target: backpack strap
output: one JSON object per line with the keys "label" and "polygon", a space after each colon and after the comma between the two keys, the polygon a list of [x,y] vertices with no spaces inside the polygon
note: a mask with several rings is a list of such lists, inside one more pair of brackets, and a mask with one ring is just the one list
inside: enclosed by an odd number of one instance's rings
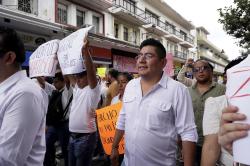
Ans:
{"label": "backpack strap", "polygon": [[64,112],[63,114],[63,118],[64,120],[67,114],[69,109],[69,105],[71,104],[73,98],[73,94],[72,94],[67,105],[63,111]]}

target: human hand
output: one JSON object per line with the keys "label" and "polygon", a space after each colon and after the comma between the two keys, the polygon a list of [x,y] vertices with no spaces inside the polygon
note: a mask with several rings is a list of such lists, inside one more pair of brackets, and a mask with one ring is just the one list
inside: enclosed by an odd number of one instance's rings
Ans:
{"label": "human hand", "polygon": [[111,166],[119,166],[119,155],[118,148],[112,148],[112,150],[110,158],[111,162]]}
{"label": "human hand", "polygon": [[192,68],[194,61],[192,58],[188,58],[185,63],[185,66],[188,67]]}
{"label": "human hand", "polygon": [[244,137],[247,136],[247,133],[250,128],[250,126],[249,124],[237,123],[232,123],[235,121],[241,121],[246,119],[246,116],[243,114],[237,113],[238,109],[238,108],[233,106],[228,106],[230,107],[226,107],[225,110],[222,115],[221,119],[221,123],[220,130],[218,135],[218,139],[219,143],[223,147],[230,152],[232,151],[232,142],[236,140]]}

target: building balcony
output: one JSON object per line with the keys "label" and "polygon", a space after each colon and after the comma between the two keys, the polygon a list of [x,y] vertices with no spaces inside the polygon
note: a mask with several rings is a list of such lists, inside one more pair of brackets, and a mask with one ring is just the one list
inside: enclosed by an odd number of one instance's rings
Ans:
{"label": "building balcony", "polygon": [[53,36],[64,36],[64,35],[67,31],[65,28],[65,26],[42,19],[36,16],[29,13],[23,12],[19,10],[13,10],[8,7],[0,5],[0,25],[6,27],[12,28],[18,31],[20,31],[32,33],[39,35],[43,35],[48,37]]}
{"label": "building balcony", "polygon": [[164,35],[170,35],[170,33],[171,33],[169,29],[170,29],[168,25],[160,20],[152,17],[148,17],[147,20],[147,24],[143,26],[146,29],[151,32],[161,36]]}
{"label": "building balcony", "polygon": [[77,4],[81,4],[85,6],[86,6],[99,10],[106,10],[111,7],[112,7],[113,3],[112,5],[112,0],[68,0],[70,1]]}
{"label": "building balcony", "polygon": [[174,56],[175,57],[186,60],[187,58],[187,54],[179,51],[175,51]]}
{"label": "building balcony", "polygon": [[189,36],[183,36],[184,41],[179,43],[181,44],[179,45],[182,45],[184,47],[189,48],[193,48],[194,46],[194,38],[192,36],[188,37]]}
{"label": "building balcony", "polygon": [[111,13],[120,18],[136,25],[143,25],[147,23],[146,16],[146,15],[145,11],[135,6],[135,4],[129,1],[125,0],[113,0],[113,7],[109,9]]}
{"label": "building balcony", "polygon": [[166,38],[172,41],[177,43],[182,42],[184,41],[182,36],[180,32],[172,28],[169,29],[170,33],[171,34],[165,35]]}

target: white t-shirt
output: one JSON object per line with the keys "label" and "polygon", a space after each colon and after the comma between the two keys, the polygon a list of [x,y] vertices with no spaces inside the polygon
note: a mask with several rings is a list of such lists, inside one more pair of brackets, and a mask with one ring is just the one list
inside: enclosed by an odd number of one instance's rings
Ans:
{"label": "white t-shirt", "polygon": [[111,102],[111,105],[115,104],[119,102],[121,102],[121,100],[119,98],[120,94],[119,94],[113,98]]}
{"label": "white t-shirt", "polygon": [[[227,100],[225,95],[217,97],[210,97],[206,100],[205,105],[204,113],[203,118],[203,134],[204,136],[213,134],[217,134],[219,132],[220,122],[220,121],[222,114],[223,109],[228,106]],[[227,166],[232,166],[233,164],[233,160],[232,155],[229,154],[225,149],[221,148],[220,162]]]}
{"label": "white t-shirt", "polygon": [[[55,90],[57,89],[53,86],[55,85],[50,84],[47,82],[45,82],[45,86],[43,90],[44,90],[49,97],[52,95],[53,90]],[[37,79],[35,78],[36,79],[31,79],[38,84],[40,87],[40,85]]]}
{"label": "white t-shirt", "polygon": [[48,98],[46,93],[36,84],[32,80],[27,77],[25,71],[19,71],[10,77],[0,84],[0,166],[42,166],[43,164],[44,156],[46,148],[45,145],[45,127],[46,113],[48,105]]}
{"label": "white t-shirt", "polygon": [[69,128],[70,132],[81,133],[91,133],[96,131],[95,112],[96,109],[100,100],[101,90],[99,82],[96,87],[92,89],[88,86],[87,86],[82,89],[80,89],[76,84],[76,86],[73,90],[73,98],[71,107],[70,111],[69,122]]}

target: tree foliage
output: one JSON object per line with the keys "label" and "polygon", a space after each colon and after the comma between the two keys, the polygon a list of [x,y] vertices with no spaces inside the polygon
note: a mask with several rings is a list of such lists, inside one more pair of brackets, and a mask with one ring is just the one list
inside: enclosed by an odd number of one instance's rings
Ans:
{"label": "tree foliage", "polygon": [[218,9],[220,16],[219,23],[223,24],[223,27],[227,34],[228,34],[238,39],[239,39],[239,45],[245,48],[249,48],[250,44],[250,1],[248,0],[234,0],[234,2],[231,6]]}

